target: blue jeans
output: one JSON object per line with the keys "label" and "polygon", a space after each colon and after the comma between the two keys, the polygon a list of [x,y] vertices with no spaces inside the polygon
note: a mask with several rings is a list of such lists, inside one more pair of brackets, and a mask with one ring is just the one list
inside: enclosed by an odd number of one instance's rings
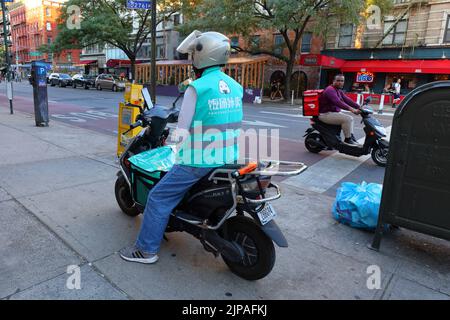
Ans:
{"label": "blue jeans", "polygon": [[159,252],[161,242],[171,214],[173,210],[180,202],[188,190],[197,182],[215,168],[201,168],[179,165],[175,165],[149,193],[144,213],[143,223],[142,221],[141,229],[136,242],[136,246],[140,249],[148,253],[155,254]]}

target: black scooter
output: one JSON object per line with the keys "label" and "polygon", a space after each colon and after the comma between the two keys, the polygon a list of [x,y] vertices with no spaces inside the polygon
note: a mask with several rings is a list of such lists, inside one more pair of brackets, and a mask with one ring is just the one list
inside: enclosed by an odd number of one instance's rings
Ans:
{"label": "black scooter", "polygon": [[376,118],[371,117],[373,111],[367,107],[371,100],[370,97],[365,100],[363,105],[360,110],[361,111],[362,123],[364,123],[364,131],[366,135],[365,140],[363,145],[349,145],[343,142],[341,138],[341,126],[325,124],[318,119],[318,117],[312,117],[311,122],[312,128],[307,129],[305,136],[305,146],[307,150],[313,153],[318,153],[324,150],[335,150],[345,154],[357,157],[370,154],[374,162],[379,166],[386,167],[389,148],[389,142],[384,139],[387,135],[386,129],[383,126]]}
{"label": "black scooter", "polygon": [[[298,175],[307,168],[303,163],[275,161],[262,162],[245,165],[228,165],[214,169],[190,189],[184,198],[171,214],[166,232],[187,232],[199,240],[206,251],[213,253],[216,257],[220,255],[233,273],[247,280],[258,280],[269,274],[275,264],[275,250],[273,242],[282,247],[288,247],[287,241],[274,220],[276,213],[269,203],[281,197],[280,188],[271,182],[271,178],[276,175],[287,176]],[[177,119],[176,111],[156,106],[148,110],[142,110],[136,122],[130,128],[144,127],[141,133],[130,141],[120,159],[120,169],[115,186],[116,199],[123,212],[129,216],[135,217],[144,212],[148,193],[164,176],[167,172],[147,172],[133,165],[133,159],[128,160],[133,156],[152,149],[164,146],[169,133],[166,124]]]}

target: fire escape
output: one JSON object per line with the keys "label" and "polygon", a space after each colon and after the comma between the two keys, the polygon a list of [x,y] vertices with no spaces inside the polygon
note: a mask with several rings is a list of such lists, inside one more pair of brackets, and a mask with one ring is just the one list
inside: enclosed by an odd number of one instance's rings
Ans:
{"label": "fire escape", "polygon": [[[386,37],[391,33],[398,24],[399,22],[403,20],[405,16],[409,14],[412,10],[413,8],[417,8],[419,13],[421,8],[422,4],[428,2],[425,0],[398,0],[394,2],[396,3],[394,4],[407,4],[406,8],[403,9],[400,13],[395,19],[395,22],[386,30],[381,38],[376,44],[374,47],[375,49],[379,47],[383,42]],[[405,47],[406,38],[407,38],[405,33],[405,40],[402,46],[401,55],[402,56],[403,56]],[[411,53],[413,53],[414,49],[417,44],[418,43],[414,42],[411,47]]]}

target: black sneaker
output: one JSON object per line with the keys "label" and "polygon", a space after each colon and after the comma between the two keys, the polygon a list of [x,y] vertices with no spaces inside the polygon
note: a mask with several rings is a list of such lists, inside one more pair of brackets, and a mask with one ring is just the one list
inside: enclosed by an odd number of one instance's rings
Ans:
{"label": "black sneaker", "polygon": [[136,262],[146,264],[152,264],[158,261],[159,258],[157,254],[153,254],[147,253],[141,250],[135,246],[129,246],[131,247],[126,247],[120,250],[119,253],[122,259],[127,260],[125,261]]}
{"label": "black sneaker", "polygon": [[359,144],[356,142],[351,138],[346,138],[344,141],[345,144],[350,145],[356,146]]}

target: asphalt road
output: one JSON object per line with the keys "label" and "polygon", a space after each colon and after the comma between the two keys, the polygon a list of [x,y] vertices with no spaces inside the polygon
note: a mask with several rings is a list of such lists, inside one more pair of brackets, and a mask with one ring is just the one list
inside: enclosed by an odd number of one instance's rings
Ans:
{"label": "asphalt road", "polygon": [[[50,119],[56,121],[61,121],[111,135],[117,135],[118,104],[123,100],[123,92],[99,91],[94,89],[86,90],[82,88],[75,89],[71,87],[61,88],[48,86]],[[280,159],[291,161],[301,161],[310,166],[333,154],[333,152],[323,152],[319,154],[312,154],[306,151],[303,142],[303,134],[309,126],[309,118],[304,118],[301,114],[300,106],[282,105],[258,105],[246,104],[244,110],[244,129],[255,129],[262,136],[273,135],[278,133],[280,141],[279,148]],[[384,175],[384,169],[376,167],[369,158],[345,177],[352,181],[359,181],[367,178],[368,181],[381,183]],[[33,114],[33,101],[32,86],[25,82],[14,83],[14,109]],[[392,125],[392,111],[386,109],[388,113],[384,115],[376,115],[386,128]],[[359,139],[364,136],[359,116],[355,118],[355,135]],[[170,107],[175,98],[171,97],[157,97],[157,103]],[[3,83],[0,88],[0,103],[7,107],[6,90]]]}

